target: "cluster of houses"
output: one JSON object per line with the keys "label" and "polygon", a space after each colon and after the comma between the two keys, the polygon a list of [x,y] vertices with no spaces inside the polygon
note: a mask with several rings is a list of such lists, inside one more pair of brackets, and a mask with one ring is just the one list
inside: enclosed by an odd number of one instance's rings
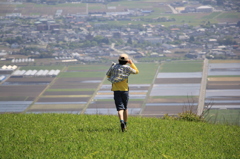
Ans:
{"label": "cluster of houses", "polygon": [[[25,54],[24,50],[33,47],[37,47],[38,49],[30,51],[29,55],[33,57],[41,54],[41,52],[48,53],[51,51],[51,56],[56,57],[55,60],[68,60],[74,58],[81,61],[98,61],[102,57],[116,56],[116,49],[124,51],[134,57],[139,58],[148,56],[157,57],[168,56],[176,52],[177,49],[179,49],[191,50],[183,53],[187,58],[202,58],[209,57],[213,58],[218,56],[225,57],[239,58],[235,52],[239,52],[240,50],[239,44],[240,38],[240,29],[237,22],[233,23],[222,23],[199,26],[194,27],[184,23],[180,25],[173,25],[169,27],[165,27],[163,22],[156,25],[149,24],[143,25],[139,28],[125,25],[120,28],[114,28],[104,29],[107,24],[98,21],[99,16],[107,15],[107,13],[91,13],[87,16],[83,16],[80,14],[73,14],[65,16],[61,16],[62,10],[56,10],[57,17],[51,16],[39,17],[33,16],[18,18],[1,17],[0,25],[0,33],[1,40],[0,45],[8,46],[13,49],[18,49],[12,54]],[[83,41],[91,41],[92,37],[100,36],[111,39],[111,43],[92,46],[83,48],[78,47],[72,48],[67,47],[72,43],[79,43]],[[236,41],[236,45],[221,45],[218,41],[227,37],[230,36]],[[93,14],[95,17],[95,23],[91,26],[88,20]],[[21,62],[26,60],[16,59],[11,62]],[[113,47],[112,43],[116,43],[119,41],[123,41]],[[198,9],[206,9],[206,13],[209,8],[203,7]],[[6,56],[6,52],[5,54],[0,54],[0,56]],[[34,58],[29,61],[34,63]],[[129,40],[133,43],[130,46]],[[143,12],[148,12],[145,10],[140,10]],[[142,43],[145,47],[140,47]],[[118,15],[122,17],[126,15]],[[26,21],[23,25],[22,21]],[[139,47],[135,47],[137,43]],[[146,46],[143,44],[150,44]]]}

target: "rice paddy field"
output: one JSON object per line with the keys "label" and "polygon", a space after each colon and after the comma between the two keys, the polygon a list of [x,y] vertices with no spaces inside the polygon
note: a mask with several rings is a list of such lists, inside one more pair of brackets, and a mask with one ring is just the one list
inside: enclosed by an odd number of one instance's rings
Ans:
{"label": "rice paddy field", "polygon": [[[19,113],[60,113],[83,114],[99,114],[116,115],[117,113],[114,105],[113,96],[111,89],[111,84],[106,78],[105,74],[111,64],[107,65],[98,65],[51,66],[31,66],[18,68],[21,70],[26,70],[57,69],[61,70],[60,74],[55,77],[33,77],[13,78],[10,74],[8,79],[1,83],[0,88],[0,113],[6,113],[12,112]],[[195,112],[197,111],[202,75],[203,61],[173,61],[171,62],[164,62],[160,64],[156,63],[135,63],[141,73],[129,76],[129,87],[130,93],[129,110],[129,114],[140,116],[161,117],[166,114],[175,115],[189,109]],[[207,83],[205,105],[211,103],[211,110],[208,119],[213,121],[213,116],[216,117],[216,112],[222,115],[222,110],[232,110],[224,112],[231,113],[234,111],[233,120],[238,120],[237,117],[239,113],[240,95],[240,80],[239,61],[210,61],[208,72],[208,79]]]}

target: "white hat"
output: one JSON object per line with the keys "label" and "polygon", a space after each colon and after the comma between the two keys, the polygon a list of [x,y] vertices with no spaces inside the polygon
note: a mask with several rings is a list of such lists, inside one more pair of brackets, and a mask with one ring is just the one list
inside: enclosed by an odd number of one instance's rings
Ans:
{"label": "white hat", "polygon": [[122,54],[120,55],[118,60],[121,61],[128,61],[129,59],[127,54]]}

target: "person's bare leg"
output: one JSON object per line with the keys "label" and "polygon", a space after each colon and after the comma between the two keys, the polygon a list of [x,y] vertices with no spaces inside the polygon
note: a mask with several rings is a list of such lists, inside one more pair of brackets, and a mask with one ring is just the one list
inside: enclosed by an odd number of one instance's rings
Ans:
{"label": "person's bare leg", "polygon": [[121,125],[120,125],[123,133],[126,129],[124,121],[124,110],[120,110],[119,109],[118,114],[120,121]]}
{"label": "person's bare leg", "polygon": [[124,110],[120,110],[119,109],[118,114],[120,120],[124,120]]}

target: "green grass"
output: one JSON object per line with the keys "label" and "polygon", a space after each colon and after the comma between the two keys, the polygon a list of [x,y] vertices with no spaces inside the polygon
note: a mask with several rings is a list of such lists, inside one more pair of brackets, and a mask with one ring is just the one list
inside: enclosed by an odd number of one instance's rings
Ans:
{"label": "green grass", "polygon": [[234,18],[239,19],[240,15],[240,13],[238,12],[225,12],[227,13],[223,13],[216,18],[222,19],[220,18],[225,18],[223,19],[227,18],[230,19],[228,18],[233,19]]}
{"label": "green grass", "polygon": [[233,109],[211,109],[209,112],[209,113],[206,117],[207,120],[209,120],[209,122],[216,123],[223,123],[239,125],[240,127],[240,109],[235,110]]}
{"label": "green grass", "polygon": [[120,1],[118,2],[113,2],[108,5],[109,6],[114,6],[118,7],[119,6],[123,7],[136,8],[148,8],[153,7],[153,4],[149,3],[143,3],[138,1],[138,3],[135,1]]}
{"label": "green grass", "polygon": [[[48,8],[52,8],[52,5],[42,4],[32,4],[34,8],[35,7],[38,8],[36,7],[42,8],[40,7]],[[25,8],[27,6],[23,4]]]}
{"label": "green grass", "polygon": [[86,7],[86,4],[84,3],[76,3],[72,4],[70,3],[67,3],[63,4],[58,4],[53,6],[56,7],[54,6],[58,7]]}
{"label": "green grass", "polygon": [[202,17],[202,19],[203,19],[207,20],[212,19],[221,14],[223,12],[215,12],[211,13],[208,15]]}
{"label": "green grass", "polygon": [[124,133],[120,132],[118,116],[88,115],[53,114],[0,114],[0,158],[91,158],[147,158],[172,159],[195,158],[199,159],[214,158],[230,158],[232,159],[240,157],[240,127],[236,126],[207,124],[202,122],[191,122],[170,120],[166,120],[155,118],[130,117],[128,123],[128,131]]}
{"label": "green grass", "polygon": [[24,4],[18,4],[14,6],[18,8],[23,8],[27,6]]}
{"label": "green grass", "polygon": [[170,59],[171,60],[181,60],[185,58],[181,57],[143,57],[145,58],[141,58],[137,61],[142,62],[152,62],[157,61],[155,62],[165,61]]}
{"label": "green grass", "polygon": [[165,62],[162,66],[160,70],[160,72],[202,72],[202,68],[203,64],[202,61],[175,61],[173,62]]}
{"label": "green grass", "polygon": [[130,75],[129,80],[130,84],[151,84],[154,78],[159,65],[160,64],[152,63],[137,63],[134,65],[136,65],[139,71],[139,74],[134,75]]}

